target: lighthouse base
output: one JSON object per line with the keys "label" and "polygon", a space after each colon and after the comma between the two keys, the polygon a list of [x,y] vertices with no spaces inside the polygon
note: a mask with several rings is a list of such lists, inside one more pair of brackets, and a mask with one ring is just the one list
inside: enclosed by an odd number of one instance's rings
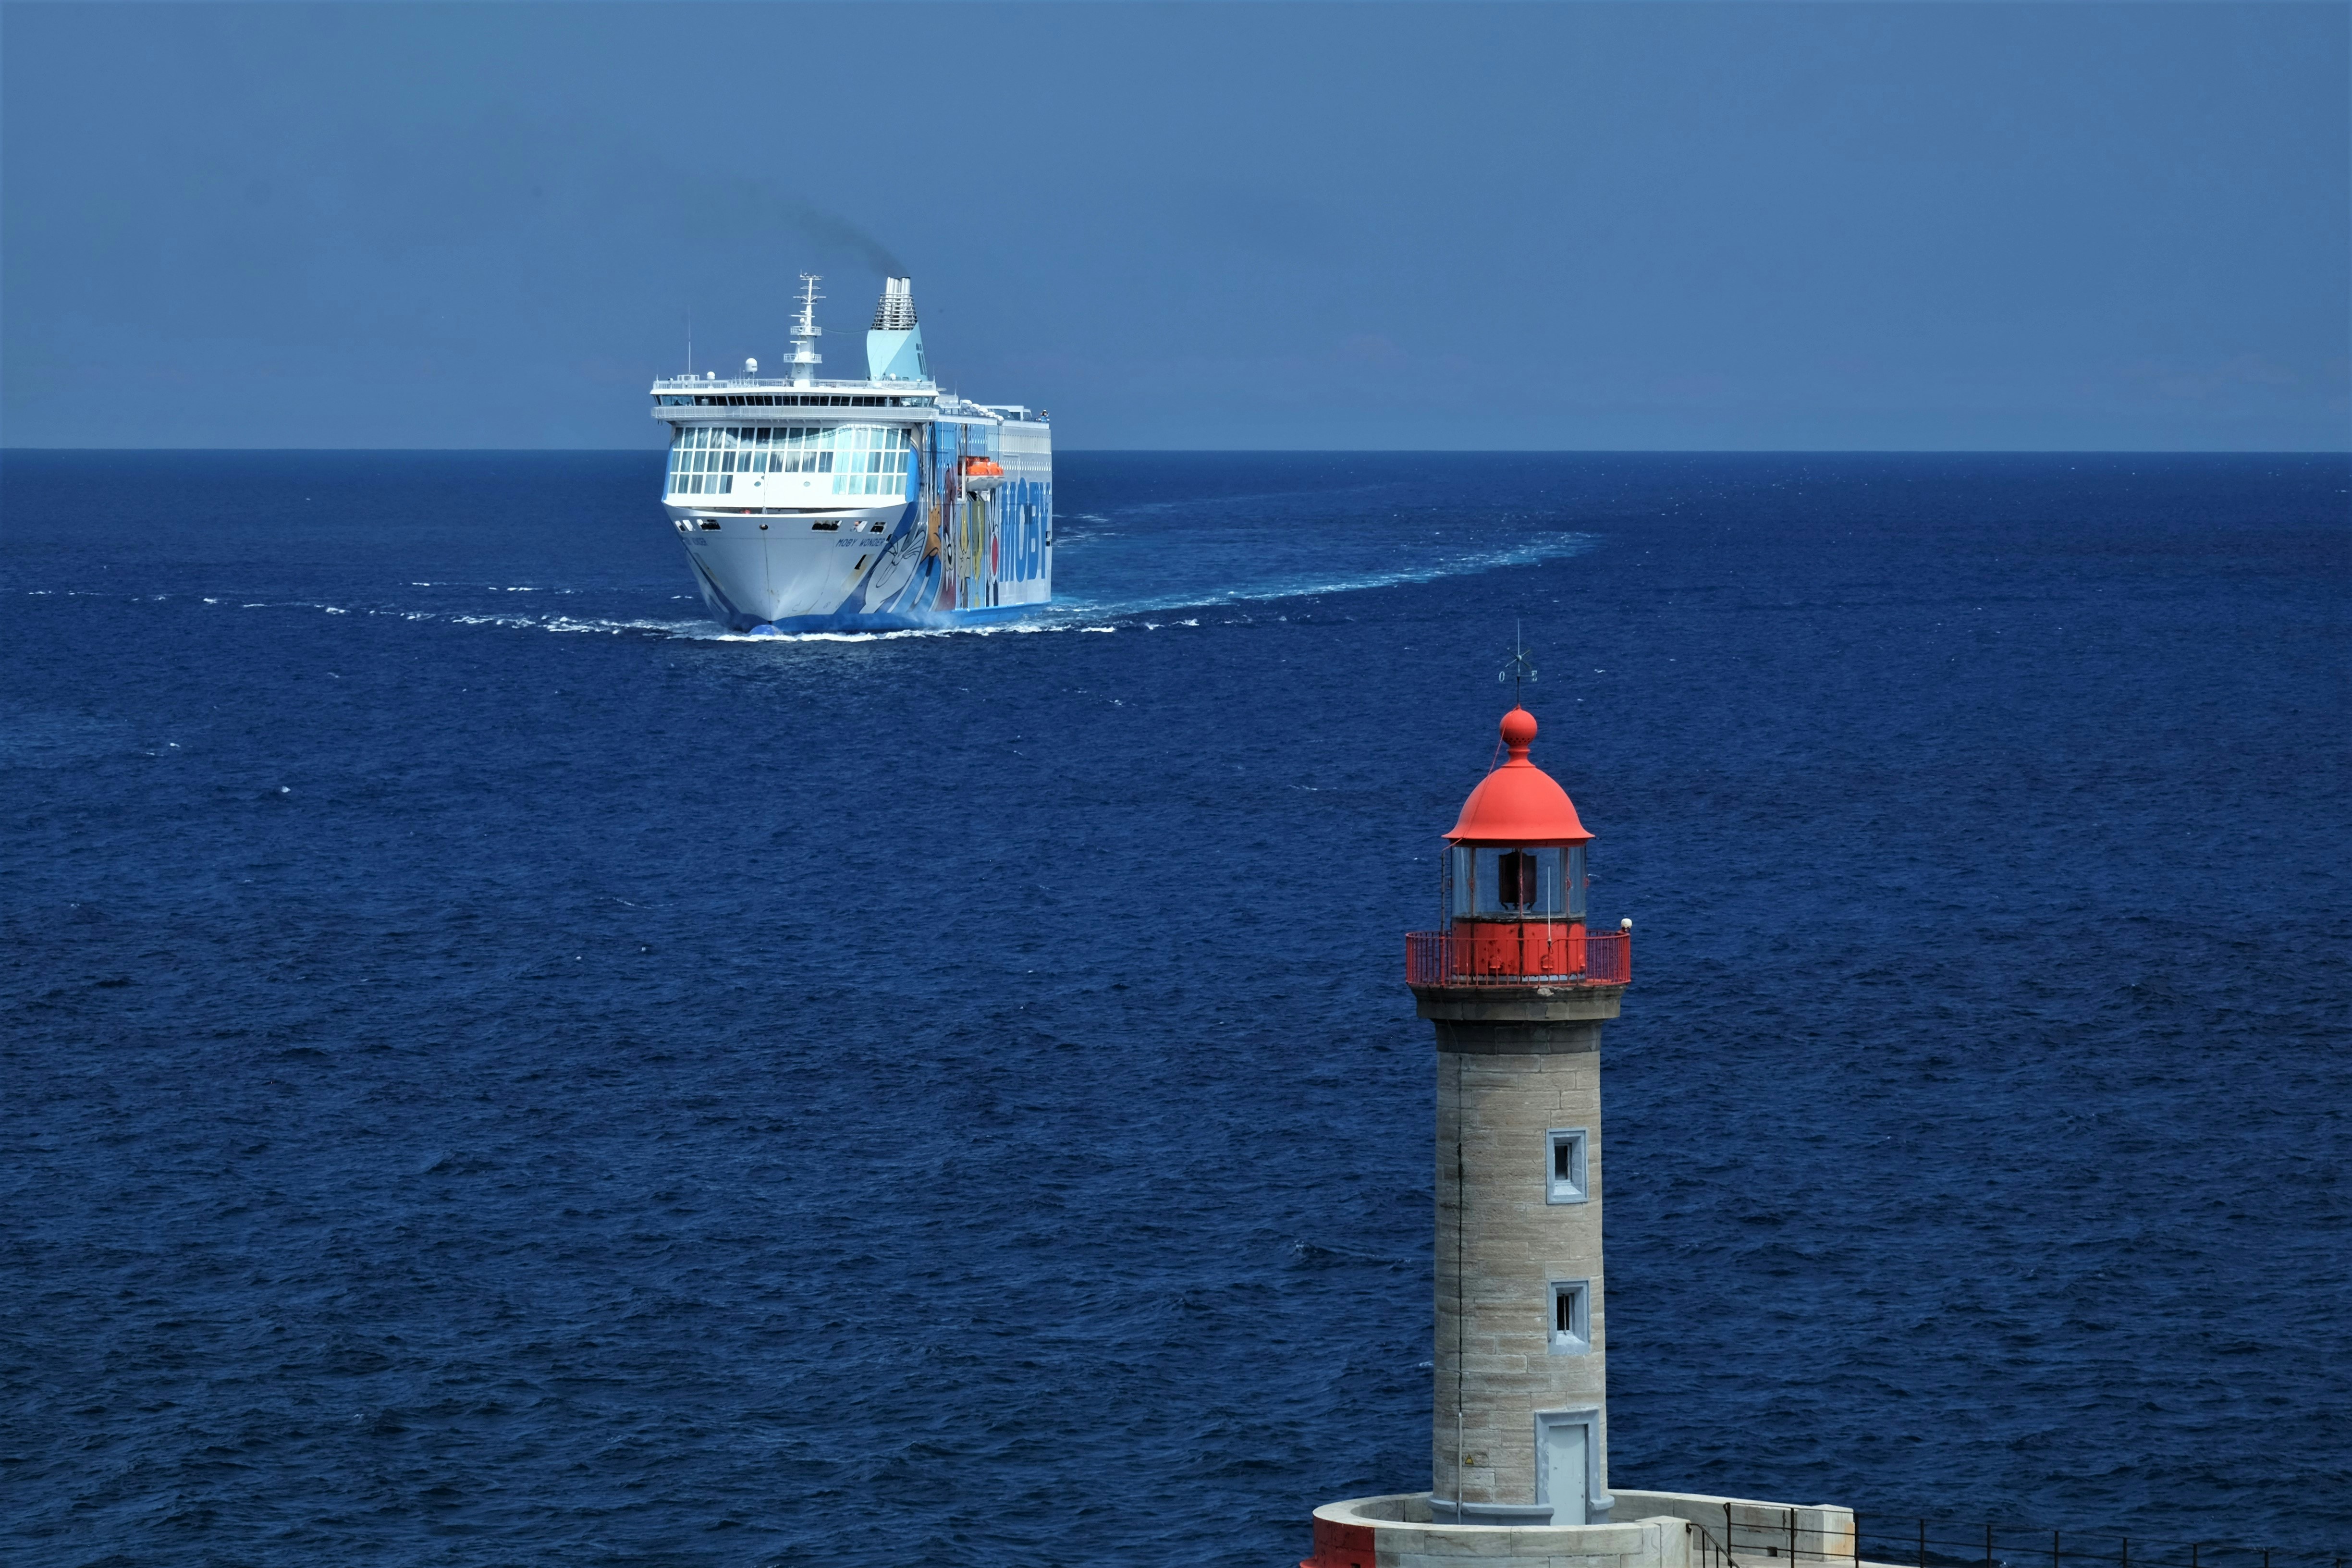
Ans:
{"label": "lighthouse base", "polygon": [[1462,1568],[1463,1561],[1538,1563],[1557,1568],[1721,1568],[1727,1540],[1759,1557],[1769,1531],[1772,1557],[1802,1568],[1844,1568],[1853,1560],[1853,1514],[1844,1508],[1780,1504],[1704,1495],[1616,1490],[1613,1510],[1630,1522],[1573,1526],[1461,1522],[1433,1518],[1431,1493],[1367,1497],[1323,1505],[1314,1514],[1314,1552],[1299,1568]]}

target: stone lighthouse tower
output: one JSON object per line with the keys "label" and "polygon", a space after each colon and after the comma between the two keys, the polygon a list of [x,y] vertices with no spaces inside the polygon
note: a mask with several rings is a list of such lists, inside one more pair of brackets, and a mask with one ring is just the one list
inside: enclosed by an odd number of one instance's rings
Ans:
{"label": "stone lighthouse tower", "polygon": [[1600,1050],[1603,1023],[1615,1017],[1631,973],[1631,921],[1613,930],[1588,930],[1585,859],[1591,838],[1564,789],[1531,761],[1537,721],[1516,705],[1500,721],[1507,758],[1474,788],[1450,832],[1442,880],[1443,929],[1407,936],[1407,982],[1434,1032],[1436,1089],[1433,1396],[1430,1489],[1327,1502],[1314,1510],[1313,1554],[1300,1568],[1458,1568],[1465,1559],[1588,1568],[1748,1568],[1775,1558],[1793,1568],[1847,1568],[1860,1559],[1850,1510],[1611,1487],[1608,1479]]}
{"label": "stone lighthouse tower", "polygon": [[1422,1016],[1433,1021],[1436,1050],[1436,1193],[1432,1521],[1503,1526],[1572,1526],[1609,1522],[1601,1201],[1602,1163],[1599,1056],[1603,1022],[1615,1016],[1630,972],[1630,931],[1588,932],[1585,863],[1589,835],[1564,789],[1529,759],[1538,722],[1516,706],[1500,722],[1507,758],[1474,789],[1451,831],[1443,882],[1447,929],[1408,937],[1408,978]]}

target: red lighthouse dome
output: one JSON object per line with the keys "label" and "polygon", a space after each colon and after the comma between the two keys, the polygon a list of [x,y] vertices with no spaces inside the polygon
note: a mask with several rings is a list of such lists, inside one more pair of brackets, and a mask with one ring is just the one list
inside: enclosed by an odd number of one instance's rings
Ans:
{"label": "red lighthouse dome", "polygon": [[1591,841],[1566,791],[1528,759],[1538,728],[1535,718],[1522,708],[1514,708],[1501,720],[1501,735],[1507,751],[1507,761],[1489,773],[1465,800],[1456,825],[1445,837],[1457,843],[1475,841],[1492,844],[1566,845]]}
{"label": "red lighthouse dome", "polygon": [[1587,934],[1586,850],[1592,838],[1562,786],[1529,760],[1538,721],[1517,706],[1500,721],[1508,760],[1488,773],[1466,799],[1448,838],[1442,897],[1449,926],[1443,931],[1414,934],[1408,942],[1408,979],[1414,986],[1622,984],[1629,976],[1630,940],[1622,933]]}

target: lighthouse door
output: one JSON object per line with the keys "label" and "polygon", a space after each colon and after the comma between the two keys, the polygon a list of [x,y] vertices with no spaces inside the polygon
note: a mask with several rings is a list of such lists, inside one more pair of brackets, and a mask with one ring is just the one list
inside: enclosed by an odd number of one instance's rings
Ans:
{"label": "lighthouse door", "polygon": [[1553,1419],[1539,1422],[1540,1448],[1539,1466],[1544,1484],[1543,1500],[1552,1505],[1552,1526],[1583,1525],[1586,1521],[1588,1449],[1591,1429],[1584,1422]]}

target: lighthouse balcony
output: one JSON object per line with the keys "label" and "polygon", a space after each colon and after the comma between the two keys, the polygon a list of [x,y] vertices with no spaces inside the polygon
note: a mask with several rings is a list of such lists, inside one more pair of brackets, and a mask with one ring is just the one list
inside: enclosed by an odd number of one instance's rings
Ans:
{"label": "lighthouse balcony", "polygon": [[1631,931],[1589,931],[1580,922],[1533,921],[1459,922],[1452,931],[1411,932],[1406,937],[1407,982],[1415,988],[1563,986],[1623,986],[1631,979]]}

